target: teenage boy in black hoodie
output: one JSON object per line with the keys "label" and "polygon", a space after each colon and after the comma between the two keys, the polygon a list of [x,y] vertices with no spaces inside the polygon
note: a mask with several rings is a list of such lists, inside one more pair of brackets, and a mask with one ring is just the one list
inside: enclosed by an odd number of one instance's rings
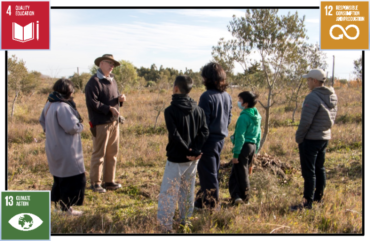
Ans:
{"label": "teenage boy in black hoodie", "polygon": [[171,232],[176,202],[179,201],[178,204],[181,224],[184,224],[187,218],[191,217],[194,207],[194,195],[195,177],[197,168],[197,164],[202,154],[201,149],[209,134],[204,111],[199,107],[195,101],[188,96],[193,84],[192,78],[186,76],[177,76],[174,83],[172,99],[171,105],[165,109],[164,113],[168,134],[169,142],[166,148],[168,160],[165,169],[160,192],[158,206],[158,220],[163,232]]}

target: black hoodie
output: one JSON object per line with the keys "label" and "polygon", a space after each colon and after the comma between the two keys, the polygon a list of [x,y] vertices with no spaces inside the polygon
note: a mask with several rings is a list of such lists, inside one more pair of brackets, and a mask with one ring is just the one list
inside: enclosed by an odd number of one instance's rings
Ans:
{"label": "black hoodie", "polygon": [[[202,146],[208,138],[209,132],[207,127],[205,114],[202,108],[198,107],[196,102],[187,95],[176,94],[172,96],[171,105],[165,109],[164,113],[166,125],[167,126],[169,142],[166,148],[168,160],[177,163],[189,162],[186,156],[196,156],[200,155]],[[188,150],[192,148],[192,152]]]}

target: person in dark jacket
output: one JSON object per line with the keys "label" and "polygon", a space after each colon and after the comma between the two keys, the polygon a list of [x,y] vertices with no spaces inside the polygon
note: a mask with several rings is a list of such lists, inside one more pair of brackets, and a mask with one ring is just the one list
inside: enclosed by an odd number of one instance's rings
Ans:
{"label": "person in dark jacket", "polygon": [[226,74],[221,65],[211,62],[203,67],[201,74],[204,80],[204,84],[207,89],[201,96],[199,102],[199,106],[204,110],[210,134],[202,149],[203,154],[198,164],[198,171],[201,187],[197,194],[195,205],[196,208],[201,208],[205,207],[210,208],[218,208],[219,194],[219,190],[218,175],[220,163],[220,157],[221,151],[224,145],[224,138],[228,136],[228,129],[231,119],[232,100],[229,94],[225,91],[228,85],[226,81]]}
{"label": "person in dark jacket", "polygon": [[[85,90],[87,108],[90,121],[90,125],[93,136],[93,148],[91,160],[90,171],[91,188],[96,192],[102,193],[106,192],[106,189],[113,190],[121,188],[121,184],[115,182],[115,173],[117,158],[119,147],[119,127],[118,123],[119,115],[119,108],[126,99],[125,95],[119,93],[116,81],[111,73],[114,67],[120,66],[120,63],[114,59],[113,55],[106,54],[101,57],[95,59],[95,65],[99,67],[96,74],[92,76],[86,85]],[[104,183],[102,187],[101,175],[104,170],[103,179]]]}
{"label": "person in dark jacket", "polygon": [[194,191],[196,171],[197,164],[202,154],[201,150],[209,134],[204,111],[199,107],[195,101],[188,96],[193,84],[192,78],[186,76],[177,76],[174,83],[172,101],[170,106],[165,109],[164,113],[169,142],[166,148],[168,158],[161,186],[158,204],[158,221],[163,232],[171,232],[174,213],[177,200],[179,200],[179,211],[181,222],[184,223],[192,214],[194,207]]}
{"label": "person in dark jacket", "polygon": [[307,79],[307,83],[311,93],[306,96],[303,104],[300,123],[296,135],[296,142],[298,143],[302,174],[304,181],[304,191],[303,195],[304,199],[302,203],[290,207],[292,211],[299,210],[304,208],[308,209],[312,209],[312,205],[314,201],[321,202],[326,184],[326,177],[324,164],[326,148],[331,137],[331,129],[334,124],[337,111],[337,97],[332,87],[325,87],[324,84],[326,78],[324,70],[319,69],[314,69],[302,77]]}

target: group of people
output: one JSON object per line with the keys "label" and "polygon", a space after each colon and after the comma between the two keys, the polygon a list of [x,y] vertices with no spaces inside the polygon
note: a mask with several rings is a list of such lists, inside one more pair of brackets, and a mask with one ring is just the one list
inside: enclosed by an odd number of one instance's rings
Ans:
{"label": "group of people", "polygon": [[[183,224],[189,221],[194,209],[220,210],[218,174],[220,165],[220,156],[231,120],[232,99],[226,91],[227,85],[226,74],[220,64],[211,61],[202,68],[201,74],[206,90],[201,96],[198,104],[188,96],[194,83],[189,76],[177,76],[173,85],[172,103],[163,111],[168,132],[167,159],[159,196],[157,219],[163,232],[172,232],[173,219],[177,202],[180,216],[179,222]],[[46,134],[45,147],[50,170],[55,179],[51,193],[51,200],[60,204],[62,210],[72,215],[82,215],[81,211],[74,210],[71,206],[83,204],[86,181],[80,133],[83,129],[82,119],[71,96],[73,92],[73,83],[67,79],[61,79],[56,82],[40,117],[40,122]],[[99,68],[86,84],[85,91],[90,127],[93,137],[93,148],[90,169],[91,190],[101,193],[121,188],[121,184],[115,182],[115,172],[119,143],[119,124],[122,119],[119,114],[119,109],[127,97],[119,92],[111,70],[120,64],[111,54],[105,54],[94,61]],[[296,134],[296,141],[299,145],[300,158],[304,183],[304,201],[298,205],[291,206],[292,211],[304,208],[311,209],[314,201],[322,202],[325,185],[325,149],[331,136],[330,130],[334,122],[337,109],[337,98],[332,87],[324,87],[325,73],[319,69],[314,69],[304,76],[311,91],[303,103],[301,121]],[[229,181],[229,190],[233,205],[248,203],[250,197],[250,187],[249,176],[252,170],[253,158],[259,151],[261,135],[261,117],[256,107],[258,95],[248,90],[238,94],[238,107],[241,111],[233,134],[230,138],[234,146],[233,150],[232,169]],[[200,188],[195,196],[195,180],[197,171],[199,176]]]}

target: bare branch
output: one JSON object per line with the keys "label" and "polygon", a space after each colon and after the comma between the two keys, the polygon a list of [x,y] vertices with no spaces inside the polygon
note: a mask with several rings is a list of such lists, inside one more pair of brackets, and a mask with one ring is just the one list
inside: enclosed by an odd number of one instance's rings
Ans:
{"label": "bare branch", "polygon": [[258,101],[262,107],[266,110],[268,108],[264,105],[263,104],[261,101]]}

